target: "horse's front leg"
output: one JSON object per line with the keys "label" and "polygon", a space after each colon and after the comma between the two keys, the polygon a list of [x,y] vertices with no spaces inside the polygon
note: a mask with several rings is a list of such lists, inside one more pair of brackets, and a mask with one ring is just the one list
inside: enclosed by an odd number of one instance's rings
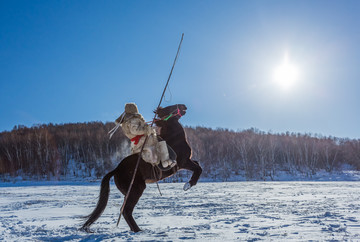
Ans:
{"label": "horse's front leg", "polygon": [[199,179],[202,172],[202,170],[201,166],[200,166],[198,161],[193,161],[195,160],[188,159],[184,167],[182,168],[189,170],[193,172],[193,173],[189,181],[190,182],[185,183],[184,187],[183,188],[185,191],[189,189],[193,186],[196,185]]}

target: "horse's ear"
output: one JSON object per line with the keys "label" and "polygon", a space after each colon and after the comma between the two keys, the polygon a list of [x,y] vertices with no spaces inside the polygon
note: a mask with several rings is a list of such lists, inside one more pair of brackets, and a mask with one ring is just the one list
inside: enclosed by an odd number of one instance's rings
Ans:
{"label": "horse's ear", "polygon": [[158,111],[162,109],[162,107],[160,106],[152,112],[157,113]]}

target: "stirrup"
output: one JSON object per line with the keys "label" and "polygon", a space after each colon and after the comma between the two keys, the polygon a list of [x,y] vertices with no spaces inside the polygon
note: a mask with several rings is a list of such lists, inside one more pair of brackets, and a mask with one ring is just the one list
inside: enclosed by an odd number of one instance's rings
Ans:
{"label": "stirrup", "polygon": [[171,169],[176,166],[176,162],[175,161],[168,166],[167,167],[163,167],[162,162],[160,162],[157,166],[160,170],[165,171],[167,171]]}

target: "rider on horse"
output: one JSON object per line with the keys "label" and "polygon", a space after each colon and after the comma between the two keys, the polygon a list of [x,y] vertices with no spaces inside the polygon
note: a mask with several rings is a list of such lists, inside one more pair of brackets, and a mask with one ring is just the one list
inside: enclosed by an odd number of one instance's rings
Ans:
{"label": "rider on horse", "polygon": [[[130,139],[131,143],[131,154],[139,153],[145,141],[147,136],[148,137],[141,154],[143,160],[154,165],[159,165],[160,168],[164,168],[169,169],[176,165],[176,155],[174,151],[159,137],[157,137],[156,132],[153,128],[146,123],[142,115],[138,111],[138,109],[135,103],[127,103],[125,106],[125,110],[120,117],[116,119],[115,123],[120,124],[125,135]],[[171,158],[169,155],[170,152]]]}

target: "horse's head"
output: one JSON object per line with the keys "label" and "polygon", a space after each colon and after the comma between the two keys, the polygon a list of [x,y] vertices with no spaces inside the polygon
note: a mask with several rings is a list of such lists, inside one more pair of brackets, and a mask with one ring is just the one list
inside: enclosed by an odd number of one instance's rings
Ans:
{"label": "horse's head", "polygon": [[168,106],[164,108],[160,107],[156,110],[154,111],[158,116],[161,120],[165,120],[166,121],[170,119],[176,118],[177,120],[181,117],[186,114],[187,107],[183,104],[178,104],[174,105]]}

